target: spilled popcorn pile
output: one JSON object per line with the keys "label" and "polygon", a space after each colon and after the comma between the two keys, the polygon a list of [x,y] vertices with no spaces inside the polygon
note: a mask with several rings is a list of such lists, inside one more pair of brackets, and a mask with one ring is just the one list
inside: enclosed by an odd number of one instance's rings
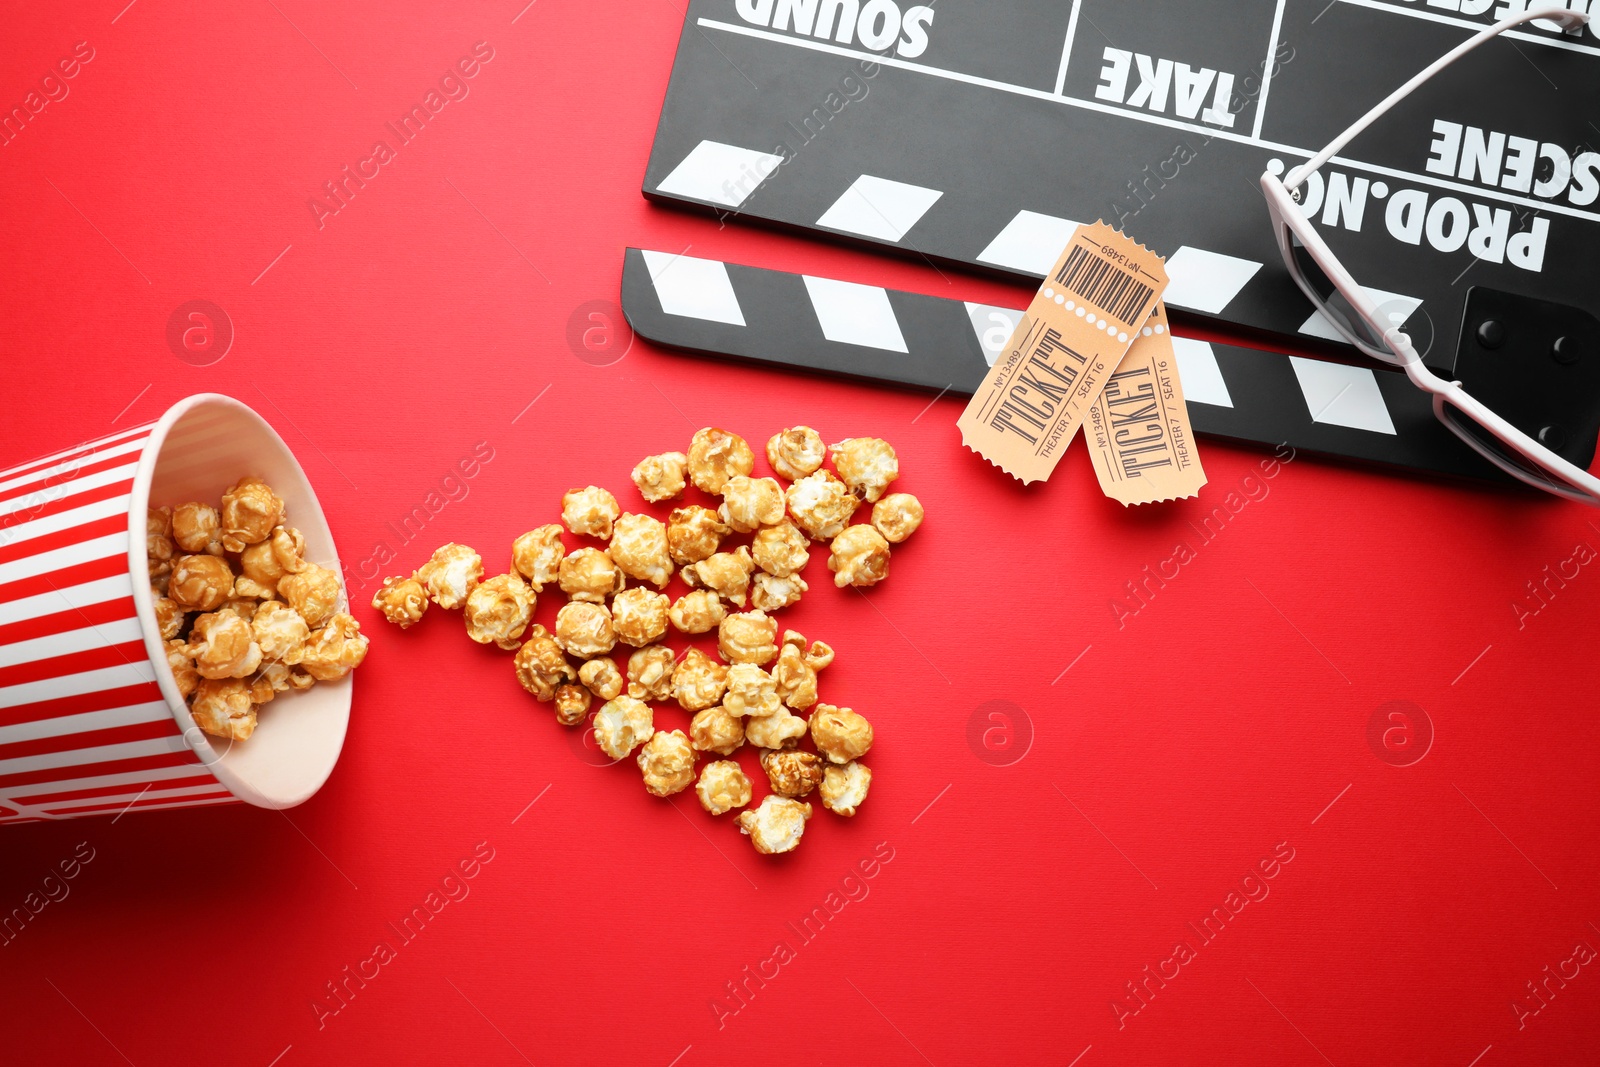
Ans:
{"label": "spilled popcorn pile", "polygon": [[[678,501],[690,486],[721,501],[715,508],[689,503],[673,508],[666,523],[648,514],[624,513],[611,492],[595,486],[571,489],[562,499],[562,523],[543,526],[515,538],[510,571],[484,580],[480,554],[462,544],[446,544],[410,577],[387,577],[372,603],[402,630],[420,621],[429,604],[462,612],[471,639],[515,652],[514,668],[521,685],[568,727],[589,725],[598,748],[615,761],[635,753],[647,792],[662,798],[693,788],[702,807],[716,817],[751,804],[752,782],[732,755],[747,741],[756,749],[772,792],[736,820],[760,854],[793,851],[814,809],[802,799],[818,790],[823,807],[851,818],[867,796],[872,771],[860,761],[874,742],[871,723],[851,709],[818,702],[818,674],[835,660],[833,648],[787,629],[780,640],[775,612],[797,603],[810,587],[802,576],[814,541],[829,543],[828,566],[836,586],[871,586],[887,578],[891,544],[905,541],[923,521],[923,507],[912,494],[885,492],[900,473],[896,451],[880,438],[852,438],[827,447],[816,430],[800,425],[775,434],[765,446],[770,467],[783,479],[752,476],[756,456],[743,437],[713,426],[695,433],[688,450],[647,457],[634,468],[631,479],[646,502]],[[688,636],[716,632],[719,660],[692,646],[679,653],[664,643],[671,629]],[[532,621],[537,596],[551,590],[566,596],[550,631]],[[671,703],[693,716],[688,731],[657,729],[654,705]],[[689,588],[674,600],[662,591],[677,573]],[[870,522],[851,525],[861,503],[872,503]],[[591,542],[569,550],[564,531]],[[724,757],[698,767],[702,753]],[[815,752],[800,749],[808,734]]]}

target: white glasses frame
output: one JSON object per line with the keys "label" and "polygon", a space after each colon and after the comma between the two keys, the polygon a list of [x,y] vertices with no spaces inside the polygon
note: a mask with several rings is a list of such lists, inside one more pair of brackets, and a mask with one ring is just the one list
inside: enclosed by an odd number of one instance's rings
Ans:
{"label": "white glasses frame", "polygon": [[[1468,445],[1505,472],[1534,488],[1600,508],[1600,479],[1564,459],[1469,395],[1458,381],[1445,381],[1426,367],[1407,334],[1392,323],[1337,259],[1300,206],[1299,186],[1357,136],[1447,65],[1505,31],[1536,19],[1551,20],[1568,33],[1589,22],[1589,14],[1562,8],[1543,8],[1519,13],[1484,29],[1441,57],[1380,102],[1307,162],[1288,171],[1281,179],[1269,171],[1260,180],[1284,262],[1299,288],[1345,339],[1370,358],[1402,368],[1413,385],[1431,395],[1435,416]],[[1375,338],[1381,337],[1387,350],[1360,336],[1305,277],[1293,248],[1296,239]],[[1528,466],[1515,464],[1448,416],[1447,407],[1459,412]]]}

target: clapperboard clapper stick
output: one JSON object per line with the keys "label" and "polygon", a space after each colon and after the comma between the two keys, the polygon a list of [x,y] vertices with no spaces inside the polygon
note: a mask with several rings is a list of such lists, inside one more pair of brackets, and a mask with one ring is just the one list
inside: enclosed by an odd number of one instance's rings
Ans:
{"label": "clapperboard clapper stick", "polygon": [[[623,271],[621,305],[636,334],[664,347],[969,397],[1014,330],[1022,310],[944,298],[629,247]],[[1467,448],[1435,419],[1427,396],[1414,388],[1402,373],[1209,342],[1182,336],[1172,338],[1195,432],[1201,435],[1272,448],[1285,444],[1301,451],[1409,469],[1417,472],[1510,484],[1511,480]],[[1596,442],[1590,431],[1587,456],[1568,456],[1587,466]]]}

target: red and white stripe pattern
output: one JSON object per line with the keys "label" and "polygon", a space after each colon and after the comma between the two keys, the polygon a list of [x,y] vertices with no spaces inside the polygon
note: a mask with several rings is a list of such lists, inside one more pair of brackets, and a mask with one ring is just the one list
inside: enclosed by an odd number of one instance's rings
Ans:
{"label": "red and white stripe pattern", "polygon": [[235,800],[185,741],[158,684],[142,636],[134,600],[128,557],[133,482],[154,423],[124,431],[0,472],[0,824],[146,809],[225,803]]}

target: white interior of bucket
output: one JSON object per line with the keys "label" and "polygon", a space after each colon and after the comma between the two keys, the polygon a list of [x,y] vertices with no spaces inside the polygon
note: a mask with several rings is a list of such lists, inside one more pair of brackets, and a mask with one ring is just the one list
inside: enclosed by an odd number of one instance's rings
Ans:
{"label": "white interior of bucket", "polygon": [[138,577],[148,573],[144,533],[145,506],[176,505],[195,500],[219,506],[222,493],[244,475],[258,475],[285,501],[287,522],[306,538],[306,559],[342,573],[324,514],[301,467],[280,436],[252,410],[232,398],[211,394],[188,398],[166,414],[152,438],[134,488],[131,555],[136,604],[161,687],[192,747],[224,785],[245,801],[262,807],[287,808],[307,800],[325,782],[338,758],[348,724],[353,678],[319,683],[305,691],[284,693],[258,709],[258,725],[248,741],[234,742],[205,735],[195,728],[166,663],[164,646],[156,627],[150,590]]}

